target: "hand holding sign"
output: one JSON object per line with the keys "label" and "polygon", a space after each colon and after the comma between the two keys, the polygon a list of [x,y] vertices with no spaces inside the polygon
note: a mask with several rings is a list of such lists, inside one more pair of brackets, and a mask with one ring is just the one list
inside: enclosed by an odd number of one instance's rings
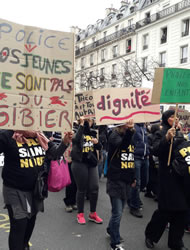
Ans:
{"label": "hand holding sign", "polygon": [[98,139],[96,138],[92,138],[91,142],[94,144],[98,144]]}
{"label": "hand holding sign", "polygon": [[169,141],[174,138],[174,137],[176,134],[176,129],[173,127],[171,128],[167,131],[166,138],[166,140]]}
{"label": "hand holding sign", "polygon": [[126,122],[126,128],[131,130],[132,129],[134,128],[134,123],[133,119],[130,119],[130,120]]}

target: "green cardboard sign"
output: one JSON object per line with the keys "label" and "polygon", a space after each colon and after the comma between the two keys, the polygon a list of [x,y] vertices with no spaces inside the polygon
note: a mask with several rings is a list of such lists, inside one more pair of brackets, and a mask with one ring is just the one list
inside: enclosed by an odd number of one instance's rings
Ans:
{"label": "green cardboard sign", "polygon": [[160,103],[190,103],[190,69],[185,69],[169,68],[165,68],[164,71],[163,77],[161,94],[160,99]]}

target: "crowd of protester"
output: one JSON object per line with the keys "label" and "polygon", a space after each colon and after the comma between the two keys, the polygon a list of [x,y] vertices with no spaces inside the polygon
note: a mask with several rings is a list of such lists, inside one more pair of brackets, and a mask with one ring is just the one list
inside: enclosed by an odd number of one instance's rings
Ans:
{"label": "crowd of protester", "polygon": [[[3,191],[5,204],[8,210],[11,226],[9,237],[9,250],[30,250],[28,243],[35,225],[36,213],[41,209],[36,209],[32,200],[32,187],[18,186],[15,173],[16,169],[9,165],[16,165],[10,159],[18,160],[18,151],[21,146],[26,148],[27,140],[40,138],[40,146],[45,150],[41,153],[48,156],[51,161],[53,153],[61,157],[70,143],[69,153],[63,156],[67,158],[71,180],[71,184],[65,188],[65,197],[63,197],[66,213],[77,209],[76,221],[81,225],[86,224],[85,209],[85,198],[89,199],[90,212],[87,219],[98,224],[102,224],[103,220],[96,210],[99,190],[99,180],[107,177],[106,190],[110,200],[110,218],[107,222],[107,234],[110,238],[110,249],[115,250],[124,250],[123,239],[120,234],[120,224],[124,207],[128,206],[131,215],[141,219],[143,215],[143,204],[141,196],[154,200],[158,205],[145,229],[145,244],[147,248],[153,248],[160,238],[167,227],[169,231],[168,238],[168,247],[173,250],[187,250],[183,242],[184,232],[190,233],[190,177],[177,171],[178,167],[188,165],[187,158],[181,156],[190,154],[187,149],[190,145],[189,137],[183,133],[179,120],[175,117],[173,109],[163,113],[161,122],[152,124],[138,123],[134,124],[132,119],[125,123],[113,126],[96,126],[94,119],[86,119],[82,117],[74,123],[73,131],[63,136],[58,132],[44,132],[44,135],[21,133],[17,131],[2,131],[0,135],[0,151],[5,153],[5,165],[3,169]],[[171,145],[172,149],[170,164],[168,158]],[[28,175],[19,173],[18,179]],[[24,206],[18,202],[21,196]],[[19,197],[15,197],[15,189]]]}

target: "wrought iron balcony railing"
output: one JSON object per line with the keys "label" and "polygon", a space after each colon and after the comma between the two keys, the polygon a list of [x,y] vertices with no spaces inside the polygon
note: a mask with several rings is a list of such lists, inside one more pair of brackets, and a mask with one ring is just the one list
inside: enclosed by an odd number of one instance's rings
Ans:
{"label": "wrought iron balcony railing", "polygon": [[190,0],[184,0],[180,2],[154,14],[147,18],[147,16],[145,19],[141,20],[130,26],[122,29],[112,34],[94,42],[82,48],[78,48],[75,52],[76,57],[77,56],[82,55],[89,52],[94,49],[111,41],[113,41],[127,35],[130,35],[136,32],[136,30],[141,28],[147,25],[149,25],[159,20],[167,17],[178,12],[190,7]]}

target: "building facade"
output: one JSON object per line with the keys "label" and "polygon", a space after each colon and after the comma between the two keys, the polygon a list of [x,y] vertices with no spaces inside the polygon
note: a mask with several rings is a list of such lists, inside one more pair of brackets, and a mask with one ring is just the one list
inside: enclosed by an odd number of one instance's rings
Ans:
{"label": "building facade", "polygon": [[121,6],[119,10],[112,8],[106,9],[106,15],[104,19],[99,19],[94,25],[89,25],[85,30],[81,30],[77,27],[73,27],[76,37],[75,74],[76,91],[102,88],[107,87],[120,87],[149,85],[152,86],[154,74],[154,69],[157,67],[190,68],[190,33],[189,29],[190,15],[190,0],[126,0],[121,2]]}

